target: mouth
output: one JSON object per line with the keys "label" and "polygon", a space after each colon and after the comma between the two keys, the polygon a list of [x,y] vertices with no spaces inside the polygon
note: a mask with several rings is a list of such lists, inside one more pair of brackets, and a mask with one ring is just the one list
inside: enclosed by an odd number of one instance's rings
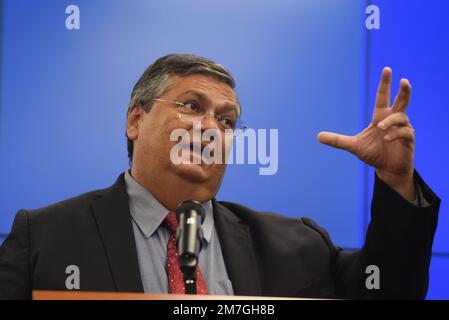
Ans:
{"label": "mouth", "polygon": [[215,148],[210,145],[210,141],[208,142],[204,142],[200,144],[196,143],[191,143],[185,144],[182,148],[186,154],[188,154],[191,163],[204,165],[211,164],[210,162],[214,160],[213,159],[215,154]]}
{"label": "mouth", "polygon": [[202,157],[213,158],[215,153],[215,149],[210,146],[209,143],[201,143],[200,145],[196,145],[192,142],[189,146],[190,154],[194,156],[194,157],[198,157],[202,159]]}

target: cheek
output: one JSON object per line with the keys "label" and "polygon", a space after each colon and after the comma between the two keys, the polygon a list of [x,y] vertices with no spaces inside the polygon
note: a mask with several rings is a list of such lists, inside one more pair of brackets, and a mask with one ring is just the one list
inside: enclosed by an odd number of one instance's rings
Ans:
{"label": "cheek", "polygon": [[232,150],[233,144],[233,135],[231,134],[222,134],[220,138],[220,144],[222,152],[222,160],[225,164],[229,159],[229,157]]}
{"label": "cheek", "polygon": [[189,132],[189,127],[183,128],[177,119],[168,118],[164,117],[159,117],[159,118],[148,121],[142,128],[141,132],[144,136],[142,141],[146,146],[144,147],[148,153],[152,153],[152,156],[162,159],[169,159],[171,150],[178,142],[175,135],[172,140],[171,137],[172,133],[177,129],[185,129]]}
{"label": "cheek", "polygon": [[151,153],[153,156],[159,153],[163,148],[166,140],[165,135],[166,126],[164,126],[163,122],[163,118],[159,121],[153,117],[150,117],[143,120],[140,126],[139,130],[138,143],[143,151],[146,153]]}

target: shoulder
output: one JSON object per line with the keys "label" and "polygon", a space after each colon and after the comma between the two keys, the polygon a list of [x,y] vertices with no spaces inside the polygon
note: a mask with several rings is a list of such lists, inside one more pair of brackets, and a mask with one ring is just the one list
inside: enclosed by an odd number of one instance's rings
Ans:
{"label": "shoulder", "polygon": [[261,211],[257,211],[237,203],[223,201],[217,203],[226,208],[221,213],[232,215],[242,223],[247,225],[256,243],[261,244],[267,250],[278,250],[275,248],[288,247],[293,251],[314,255],[322,254],[327,257],[335,258],[338,253],[341,249],[337,247],[333,244],[327,231],[311,219],[307,217],[290,217],[278,213]]}
{"label": "shoulder", "polygon": [[273,212],[259,211],[254,210],[241,204],[225,201],[219,201],[218,203],[228,209],[246,224],[256,229],[283,237],[295,234],[301,237],[301,236],[315,239],[319,241],[324,241],[330,245],[330,238],[328,232],[320,226],[312,219],[308,217],[292,217]]}
{"label": "shoulder", "polygon": [[100,189],[98,190],[93,190],[71,198],[65,199],[60,201],[37,209],[21,210],[23,212],[27,212],[30,219],[37,219],[49,216],[56,214],[68,214],[72,212],[77,212],[82,211],[90,207],[90,206],[95,199],[99,198],[99,194],[106,189]]}
{"label": "shoulder", "polygon": [[110,190],[120,184],[121,176],[120,175],[115,184],[109,187],[102,189],[95,189],[73,197],[56,202],[40,208],[32,209],[20,210],[18,214],[26,214],[30,224],[38,224],[53,221],[65,221],[65,223],[70,223],[76,220],[91,216],[91,206],[96,200],[102,198]]}
{"label": "shoulder", "polygon": [[236,203],[227,201],[218,201],[218,203],[228,209],[240,219],[245,222],[258,222],[256,221],[279,223],[302,223],[301,218],[290,217],[277,213],[265,211],[258,211],[248,207],[241,204]]}

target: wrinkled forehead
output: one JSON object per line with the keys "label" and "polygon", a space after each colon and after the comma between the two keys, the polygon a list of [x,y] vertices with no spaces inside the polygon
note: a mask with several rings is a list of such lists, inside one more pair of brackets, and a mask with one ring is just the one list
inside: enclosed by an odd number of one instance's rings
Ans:
{"label": "wrinkled forehead", "polygon": [[174,75],[170,76],[170,81],[171,83],[169,93],[171,98],[176,100],[186,96],[192,96],[201,97],[217,105],[222,105],[233,106],[236,110],[238,115],[240,115],[240,105],[235,92],[227,83],[220,81],[210,76],[198,74],[185,76],[182,77]]}

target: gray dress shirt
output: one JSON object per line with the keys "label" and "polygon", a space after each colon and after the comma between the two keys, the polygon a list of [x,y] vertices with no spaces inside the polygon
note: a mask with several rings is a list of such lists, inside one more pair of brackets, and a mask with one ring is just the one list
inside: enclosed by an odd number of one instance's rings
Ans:
{"label": "gray dress shirt", "polygon": [[[134,234],[141,276],[145,293],[169,293],[167,269],[167,244],[171,233],[162,223],[169,211],[148,191],[136,182],[127,170],[124,177],[128,196]],[[201,232],[202,248],[199,259],[199,266],[204,278],[209,294],[214,295],[233,295],[233,289],[227,273],[217,233],[214,224],[212,203],[209,201],[203,204],[206,213]]]}

